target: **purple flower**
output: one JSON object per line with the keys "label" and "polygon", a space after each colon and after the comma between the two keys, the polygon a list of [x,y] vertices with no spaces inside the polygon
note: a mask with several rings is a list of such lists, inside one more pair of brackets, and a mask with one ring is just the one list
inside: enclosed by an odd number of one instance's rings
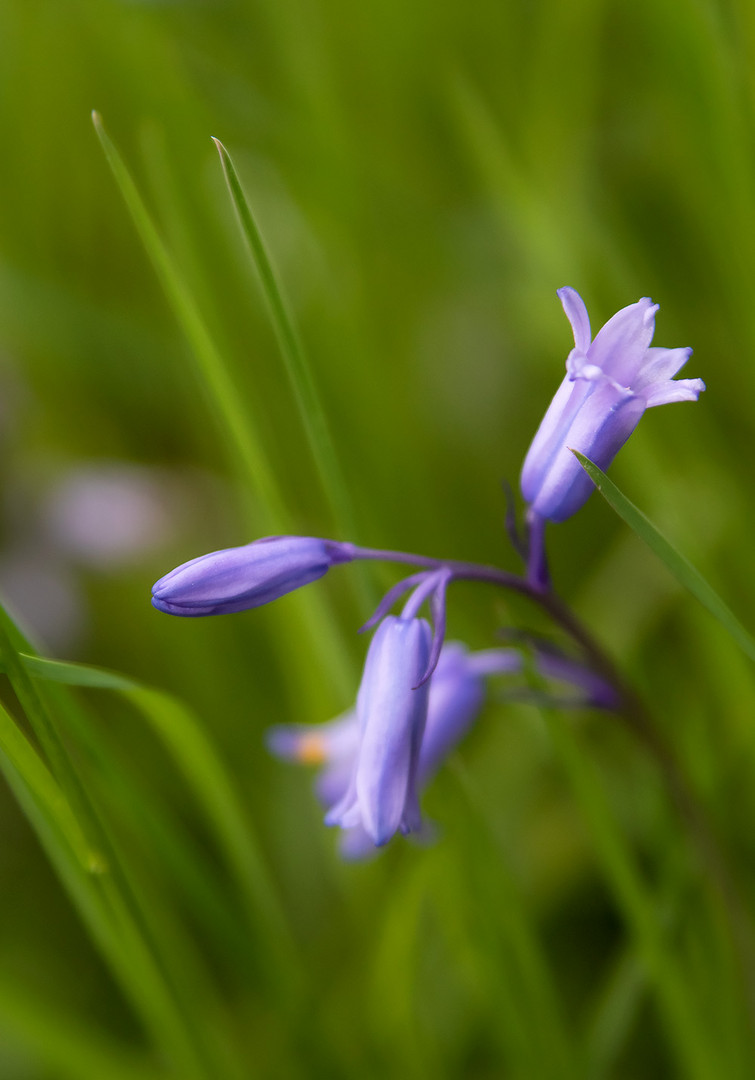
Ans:
{"label": "purple flower", "polygon": [[360,739],[354,767],[345,796],[327,813],[326,823],[348,828],[361,825],[378,846],[387,842],[399,829],[405,833],[417,830],[421,824],[416,785],[419,752],[426,721],[429,685],[419,685],[429,660],[432,632],[425,619],[388,616],[378,627],[369,649],[357,698],[357,711]]}
{"label": "purple flower", "polygon": [[566,683],[580,691],[581,695],[571,703],[611,711],[620,707],[620,696],[614,686],[604,677],[585,664],[549,647],[540,646],[537,650],[535,656],[535,664],[537,671],[548,679]]}
{"label": "purple flower", "polygon": [[[513,649],[503,649],[470,654],[462,644],[450,642],[444,646],[429,688],[427,719],[421,743],[416,773],[416,788],[422,788],[429,782],[442,762],[455,747],[476,718],[485,699],[484,676],[492,673],[518,671],[522,665],[521,655]],[[281,726],[270,730],[267,745],[278,756],[284,759],[323,766],[316,782],[316,792],[323,805],[330,810],[345,800],[350,791],[359,759],[361,738],[359,718],[355,709],[327,724]],[[362,858],[374,851],[375,841],[361,820],[343,829],[340,852],[347,858]]]}
{"label": "purple flower", "polygon": [[565,521],[585,503],[594,486],[570,450],[577,449],[605,470],[638,423],[646,408],[677,401],[695,401],[706,386],[700,379],[673,380],[692,352],[690,348],[650,348],[658,306],[647,297],[618,311],[601,329],[593,342],[585,304],[575,290],[566,286],[557,291],[574,333],[575,346],[566,361],[567,374],[551,404],[530,447],[522,469],[521,484],[523,496],[530,505],[530,515],[556,522]]}
{"label": "purple flower", "polygon": [[206,554],[181,565],[159,580],[152,588],[152,603],[159,610],[169,614],[184,616],[199,616],[232,613],[263,605],[322,577],[332,565],[353,559],[353,545],[309,537],[281,536],[260,539],[246,545]]}
{"label": "purple flower", "polygon": [[354,708],[328,723],[320,724],[277,725],[267,731],[266,740],[269,750],[281,759],[307,765],[322,766],[315,783],[316,794],[323,806],[329,809],[342,799],[347,790],[359,748],[359,722]]}

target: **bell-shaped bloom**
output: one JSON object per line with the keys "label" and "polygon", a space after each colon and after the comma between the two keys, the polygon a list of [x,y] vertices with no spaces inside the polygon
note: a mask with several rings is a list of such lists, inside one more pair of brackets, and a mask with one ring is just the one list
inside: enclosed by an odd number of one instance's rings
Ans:
{"label": "bell-shaped bloom", "polygon": [[152,588],[152,605],[162,612],[183,616],[200,616],[232,613],[264,605],[323,576],[335,564],[353,559],[353,545],[315,538],[295,536],[279,536],[260,539],[246,545],[206,554],[181,565],[159,580]]}
{"label": "bell-shaped bloom", "polygon": [[521,476],[521,490],[533,516],[556,522],[565,521],[585,503],[594,486],[570,450],[577,449],[605,471],[638,422],[646,408],[678,401],[695,401],[706,386],[701,379],[673,380],[692,352],[690,348],[651,348],[657,306],[647,297],[622,309],[609,320],[592,341],[588,314],[581,298],[575,290],[566,286],[557,292],[573,330],[575,345],[567,360],[567,374],[553,400],[527,453]]}
{"label": "bell-shaped bloom", "polygon": [[388,616],[378,627],[369,649],[357,698],[357,715],[359,726],[359,746],[353,771],[345,795],[328,813],[325,823],[348,828],[361,825],[377,846],[384,844],[399,830],[405,833],[418,830],[421,823],[416,783],[420,749],[427,716],[429,684],[419,685],[428,663],[432,634],[429,624],[423,619]]}
{"label": "bell-shaped bloom", "polygon": [[561,703],[612,711],[620,708],[621,700],[619,692],[605,677],[587,665],[552,648],[541,647],[537,649],[534,659],[536,670],[548,679],[567,684],[579,690],[579,696],[570,701],[566,701]]}
{"label": "bell-shaped bloom", "polygon": [[[437,667],[430,682],[427,716],[416,773],[416,786],[419,790],[426,785],[475,720],[483,704],[485,696],[484,676],[493,673],[519,671],[522,666],[521,654],[510,648],[470,654],[462,644],[451,642],[443,646]],[[327,724],[280,726],[269,730],[268,747],[282,759],[323,766],[316,780],[316,794],[328,810],[343,802],[350,790],[359,758],[361,735],[358,715],[356,709]],[[344,829],[341,840],[341,852],[347,858],[362,858],[374,851],[375,841],[361,821]]]}
{"label": "bell-shaped bloom", "polygon": [[269,750],[283,760],[321,767],[315,782],[315,790],[318,798],[325,808],[330,809],[346,795],[359,748],[360,734],[356,709],[353,708],[341,716],[324,724],[277,725],[267,731],[266,740]]}

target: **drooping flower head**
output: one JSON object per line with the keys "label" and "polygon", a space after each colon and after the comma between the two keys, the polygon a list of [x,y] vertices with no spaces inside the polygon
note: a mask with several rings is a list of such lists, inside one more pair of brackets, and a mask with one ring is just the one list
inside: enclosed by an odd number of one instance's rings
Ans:
{"label": "drooping flower head", "polygon": [[335,564],[350,561],[353,557],[353,545],[318,538],[295,536],[278,536],[259,539],[246,545],[209,553],[181,565],[160,579],[152,588],[152,604],[159,610],[169,614],[193,617],[237,612],[266,604],[323,576]]}
{"label": "drooping flower head", "polygon": [[[484,676],[495,673],[519,671],[522,666],[521,655],[514,649],[499,649],[470,654],[461,643],[451,642],[444,645],[429,687],[427,716],[416,772],[416,788],[421,789],[430,781],[440,765],[456,746],[478,715],[485,698]],[[324,725],[286,725],[273,728],[268,734],[268,747],[282,759],[323,766],[316,780],[316,794],[328,810],[343,802],[352,784],[359,757],[361,735],[359,718],[356,709]],[[344,828],[341,839],[341,853],[348,858],[362,858],[374,851],[375,841],[361,821]]]}
{"label": "drooping flower head", "polygon": [[522,469],[521,488],[531,516],[556,522],[564,521],[584,505],[594,486],[570,450],[577,449],[605,471],[636,426],[646,408],[678,401],[695,401],[706,386],[701,379],[674,380],[674,376],[689,359],[691,348],[651,348],[657,305],[646,297],[616,313],[591,341],[590,321],[583,301],[575,290],[566,286],[557,292],[573,330],[575,345],[567,360],[567,373],[532,442]]}
{"label": "drooping flower head", "polygon": [[433,632],[425,619],[388,616],[380,624],[370,645],[358,694],[356,711],[359,725],[359,746],[348,788],[342,799],[328,813],[325,823],[348,828],[361,825],[377,846],[384,844],[399,830],[405,833],[417,830],[421,823],[416,783],[420,748],[427,715],[429,683],[419,685],[428,663]]}

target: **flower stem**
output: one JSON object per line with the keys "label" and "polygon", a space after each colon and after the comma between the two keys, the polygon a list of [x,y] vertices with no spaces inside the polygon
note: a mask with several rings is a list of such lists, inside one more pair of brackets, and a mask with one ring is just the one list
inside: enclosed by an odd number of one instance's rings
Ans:
{"label": "flower stem", "polygon": [[707,816],[672,747],[663,736],[644,702],[625,678],[613,660],[564,600],[555,592],[550,584],[507,572],[488,565],[452,560],[443,560],[404,552],[354,547],[354,558],[402,563],[430,569],[446,569],[450,580],[478,581],[513,591],[528,598],[568,635],[579,648],[588,666],[615,689],[618,699],[615,712],[658,765],[664,778],[669,795],[717,891],[728,915],[735,944],[742,960],[751,1011],[755,1017],[755,939],[746,909]]}

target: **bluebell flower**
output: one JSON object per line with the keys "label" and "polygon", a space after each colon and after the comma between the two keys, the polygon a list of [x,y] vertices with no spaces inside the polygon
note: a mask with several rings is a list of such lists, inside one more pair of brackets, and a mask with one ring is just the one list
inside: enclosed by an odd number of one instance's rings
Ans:
{"label": "bluebell flower", "polygon": [[[521,655],[514,649],[499,649],[470,654],[460,643],[450,642],[444,645],[435,671],[430,682],[426,721],[416,769],[415,786],[419,791],[431,780],[440,765],[456,746],[479,714],[485,699],[484,676],[494,673],[519,671],[522,666]],[[328,811],[343,804],[352,788],[361,750],[360,722],[357,708],[329,723],[321,725],[286,725],[273,728],[268,734],[268,745],[275,754],[283,759],[322,766],[316,781],[316,794]],[[341,853],[348,858],[363,858],[375,850],[375,840],[361,818],[357,823],[345,826],[341,839]]]}
{"label": "bluebell flower", "polygon": [[647,297],[618,311],[602,328],[593,341],[585,304],[575,290],[566,286],[557,292],[573,330],[575,345],[567,360],[567,374],[553,400],[527,453],[521,476],[522,494],[529,505],[530,521],[534,517],[560,523],[571,516],[586,502],[594,486],[570,450],[575,448],[605,470],[638,423],[646,408],[678,401],[694,401],[706,387],[701,379],[673,380],[692,352],[690,348],[650,348],[658,306]]}
{"label": "bluebell flower", "polygon": [[612,711],[620,707],[621,701],[619,693],[607,678],[595,671],[588,665],[570,657],[552,647],[547,647],[542,644],[536,650],[534,658],[536,671],[549,680],[565,683],[579,691],[579,696],[572,701],[561,703]]}
{"label": "bluebell flower", "polygon": [[152,604],[163,613],[184,616],[202,616],[237,612],[266,604],[323,576],[334,564],[352,561],[354,546],[316,538],[295,536],[279,536],[260,539],[246,545],[222,550],[201,556],[181,565],[159,580],[152,588]]}
{"label": "bluebell flower", "polygon": [[416,784],[419,753],[427,715],[429,684],[419,685],[429,659],[432,634],[430,626],[425,619],[388,616],[380,624],[370,645],[357,698],[357,710],[360,738],[354,769],[345,795],[328,813],[325,823],[346,828],[361,825],[378,846],[384,844],[399,830],[405,833],[418,830],[421,823]]}
{"label": "bluebell flower", "polygon": [[297,724],[272,726],[266,733],[266,742],[271,752],[281,759],[302,764],[321,767],[314,785],[317,797],[325,808],[329,809],[342,799],[348,788],[359,748],[360,735],[356,707],[335,719],[323,724]]}

